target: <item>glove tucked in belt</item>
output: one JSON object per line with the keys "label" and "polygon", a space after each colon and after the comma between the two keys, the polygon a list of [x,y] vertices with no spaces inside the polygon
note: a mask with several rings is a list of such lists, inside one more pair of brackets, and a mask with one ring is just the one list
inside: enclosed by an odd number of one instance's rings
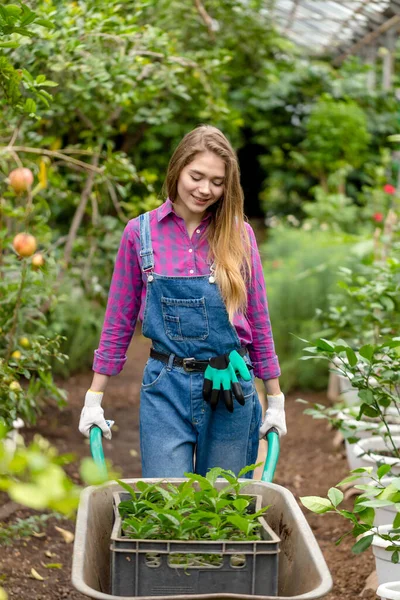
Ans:
{"label": "glove tucked in belt", "polygon": [[245,402],[242,388],[237,378],[236,371],[246,381],[251,381],[251,376],[247,364],[239,353],[235,349],[229,353],[214,357],[209,360],[209,365],[205,371],[203,389],[203,396],[206,401],[210,403],[211,408],[215,410],[220,397],[223,398],[225,405],[229,412],[233,412],[234,408],[233,399],[233,394],[239,403],[243,406]]}

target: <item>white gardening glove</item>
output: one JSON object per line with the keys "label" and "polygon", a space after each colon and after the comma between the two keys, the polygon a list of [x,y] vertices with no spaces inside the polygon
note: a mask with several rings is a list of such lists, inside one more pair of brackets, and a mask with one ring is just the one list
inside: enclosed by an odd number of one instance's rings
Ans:
{"label": "white gardening glove", "polygon": [[104,411],[101,405],[103,396],[103,392],[96,392],[89,389],[86,393],[84,406],[81,412],[79,426],[79,430],[84,436],[89,437],[91,427],[96,424],[102,431],[104,437],[110,440],[112,436],[110,427],[108,425],[104,417]]}
{"label": "white gardening glove", "polygon": [[265,416],[259,431],[259,439],[262,439],[271,428],[274,427],[278,430],[279,437],[286,435],[287,431],[286,424],[284,403],[285,401],[285,397],[283,393],[276,395],[267,395],[268,407],[266,411]]}

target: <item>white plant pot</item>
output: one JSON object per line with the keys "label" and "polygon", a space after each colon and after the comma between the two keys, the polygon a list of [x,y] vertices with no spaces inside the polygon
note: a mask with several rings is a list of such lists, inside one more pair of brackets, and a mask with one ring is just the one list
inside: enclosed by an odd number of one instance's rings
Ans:
{"label": "white plant pot", "polygon": [[[372,544],[372,548],[375,559],[376,568],[378,583],[379,585],[390,582],[396,582],[400,581],[400,564],[395,564],[391,562],[391,558],[392,552],[385,549],[391,545],[399,546],[400,551],[400,543],[398,542],[393,543],[382,539],[375,535]],[[388,533],[392,528],[392,524],[380,526],[378,529],[379,533]]]}
{"label": "white plant pot", "polygon": [[[387,505],[389,506],[377,507],[374,508],[375,511],[374,526],[378,527],[389,524],[393,524],[394,519],[397,513],[397,511],[394,505]],[[384,477],[380,480],[382,484],[387,487],[393,479],[393,477]]]}
{"label": "white plant pot", "polygon": [[[344,424],[342,430],[347,433],[350,427],[354,432],[354,437],[361,439],[372,437],[374,433],[379,434],[379,430],[382,430],[382,423],[371,420],[363,420],[357,421],[355,417],[358,413],[360,407],[344,408],[338,415],[339,419],[343,420]],[[348,464],[350,470],[356,469],[365,466],[355,450],[355,443],[351,444],[345,439],[345,447]],[[400,419],[396,410],[395,414],[391,411],[386,416],[388,422],[391,435],[396,436],[400,436]],[[397,423],[390,423],[391,420],[397,421]]]}
{"label": "white plant pot", "polygon": [[364,465],[361,459],[355,452],[355,445],[357,444],[350,444],[346,439],[345,441],[345,448],[347,461],[350,472],[351,471],[359,468],[364,467]]}
{"label": "white plant pot", "polygon": [[[373,472],[376,472],[380,464],[391,464],[391,475],[400,475],[400,459],[393,457],[388,457],[378,453],[389,449],[389,447],[383,438],[376,436],[362,439],[354,445],[354,450],[356,457],[360,460],[363,467],[373,467]],[[400,448],[400,436],[394,436],[393,440],[397,447]]]}
{"label": "white plant pot", "polygon": [[391,582],[385,583],[378,587],[377,591],[377,595],[383,600],[400,600],[400,581],[395,581]]}
{"label": "white plant pot", "polygon": [[360,404],[360,400],[358,396],[358,389],[353,387],[349,378],[343,375],[339,371],[343,367],[343,363],[340,359],[335,357],[336,358],[332,361],[334,369],[338,369],[338,371],[334,370],[331,371],[331,375],[335,377],[335,382],[338,388],[339,395],[341,400],[348,406],[352,406],[358,404]]}
{"label": "white plant pot", "polygon": [[352,406],[356,405],[360,403],[360,399],[358,395],[358,389],[352,386],[350,379],[342,375],[338,375],[339,381],[340,396],[344,403],[348,406]]}

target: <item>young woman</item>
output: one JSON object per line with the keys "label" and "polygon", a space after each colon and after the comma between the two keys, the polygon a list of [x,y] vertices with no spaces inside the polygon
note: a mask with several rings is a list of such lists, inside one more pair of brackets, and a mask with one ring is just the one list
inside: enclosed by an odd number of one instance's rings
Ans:
{"label": "young woman", "polygon": [[[281,436],[286,433],[284,398],[279,386],[280,369],[274,348],[261,261],[252,229],[244,220],[243,198],[236,155],[226,137],[216,127],[200,126],[184,136],[171,158],[165,184],[167,200],[158,208],[130,221],[125,228],[116,261],[99,348],[95,352],[93,381],[86,395],[79,426],[80,432],[88,437],[91,425],[98,424],[106,438],[112,438],[101,404],[109,377],[120,372],[126,360],[126,352],[138,318],[142,321],[142,333],[152,340],[152,350],[144,370],[140,399],[140,425],[142,477],[182,477],[186,471],[204,474],[215,465],[238,473],[241,468],[256,461],[259,439],[274,425]],[[254,375],[264,380],[268,401],[268,408],[262,423],[261,407],[254,385]]]}

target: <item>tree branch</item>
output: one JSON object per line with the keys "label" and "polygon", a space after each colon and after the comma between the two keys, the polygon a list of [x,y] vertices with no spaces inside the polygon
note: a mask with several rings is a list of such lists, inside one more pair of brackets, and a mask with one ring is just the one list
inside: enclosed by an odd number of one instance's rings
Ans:
{"label": "tree branch", "polygon": [[123,213],[119,204],[116,192],[111,182],[107,180],[107,187],[113,204],[118,216],[122,222],[123,222],[127,223],[129,220]]}
{"label": "tree branch", "polygon": [[216,39],[215,33],[213,29],[213,25],[212,18],[210,17],[201,1],[202,0],[195,0],[195,5],[198,12],[200,16],[204,22],[208,30],[209,35],[210,39],[215,43]]}
{"label": "tree branch", "polygon": [[92,190],[96,171],[99,159],[99,153],[93,157],[92,162],[93,169],[89,172],[84,189],[83,190],[79,204],[75,212],[68,235],[64,253],[64,260],[65,264],[64,269],[68,267],[69,262],[71,258],[73,244],[76,238],[77,233],[85,212],[86,206]]}
{"label": "tree branch", "polygon": [[136,56],[134,55],[143,56],[147,56],[152,57],[158,60],[167,60],[171,62],[179,64],[183,66],[187,66],[195,68],[199,67],[198,63],[184,57],[172,56],[167,56],[161,53],[151,51],[139,50],[132,50],[129,54],[129,56]]}
{"label": "tree branch", "polygon": [[23,152],[44,155],[57,158],[65,162],[77,165],[83,167],[87,171],[92,171],[93,173],[100,174],[104,171],[104,167],[99,167],[92,164],[86,163],[77,159],[67,156],[66,154],[55,151],[52,151],[40,148],[34,148],[22,146],[0,146],[0,153],[8,153],[6,152],[14,153]]}

